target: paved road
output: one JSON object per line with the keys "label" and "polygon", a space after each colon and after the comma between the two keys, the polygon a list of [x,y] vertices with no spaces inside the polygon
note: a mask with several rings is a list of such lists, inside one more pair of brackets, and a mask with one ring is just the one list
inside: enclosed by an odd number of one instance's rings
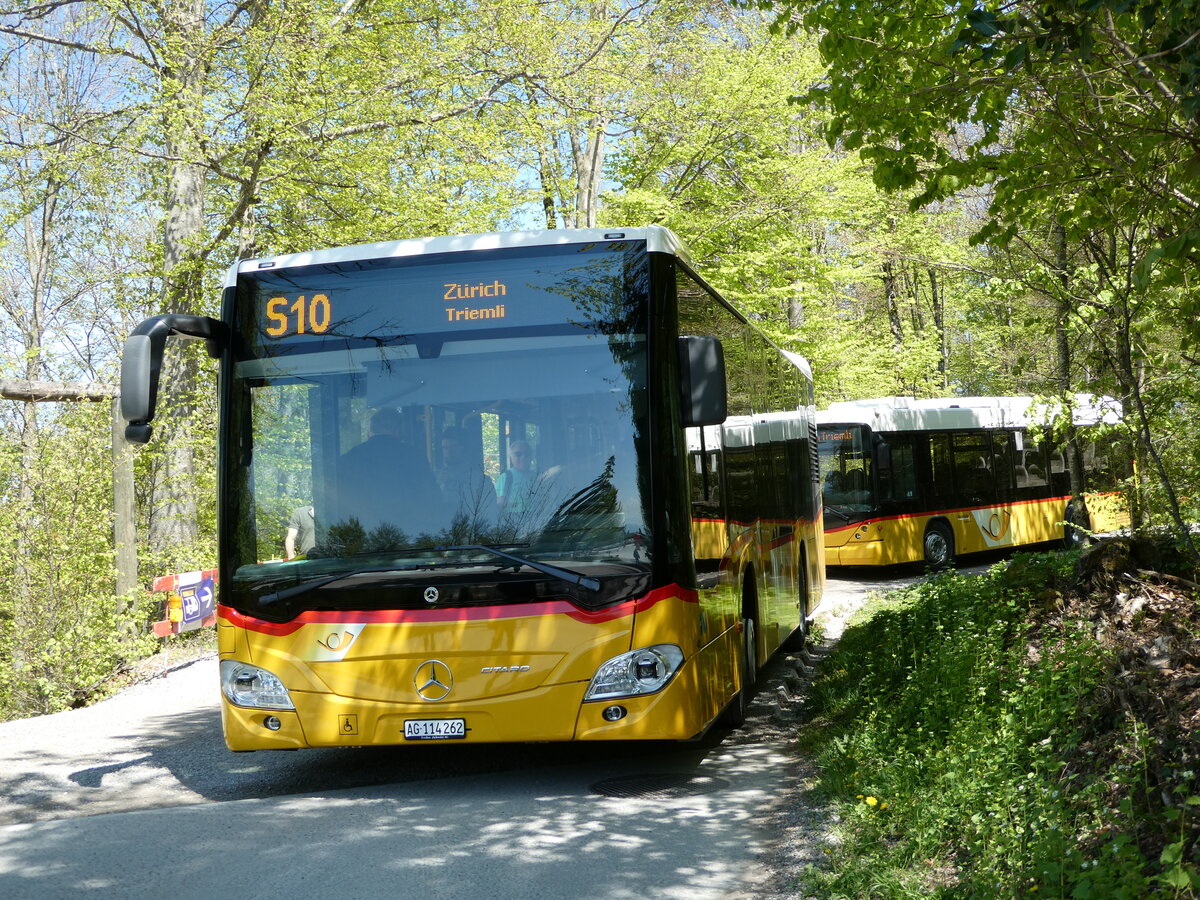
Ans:
{"label": "paved road", "polygon": [[[799,765],[790,749],[789,694],[804,661],[785,655],[769,669],[749,728],[694,744],[455,746],[347,749],[238,754],[225,750],[219,729],[216,659],[209,655],[87,709],[0,725],[0,897],[205,897],[234,893],[257,897],[403,897],[708,898],[754,895],[755,863],[772,839],[768,824],[778,803],[794,802]],[[863,575],[832,578],[826,602],[827,632],[835,635],[864,594],[913,580],[904,573],[884,582]]]}
{"label": "paved road", "polygon": [[211,656],[89,709],[0,726],[0,816],[0,897],[21,898],[93,896],[203,898],[235,893],[264,897],[722,897],[741,890],[766,839],[761,823],[778,796],[788,794],[792,758],[783,739],[621,747],[563,746],[397,748],[234,754],[223,749],[215,698],[216,664]]}

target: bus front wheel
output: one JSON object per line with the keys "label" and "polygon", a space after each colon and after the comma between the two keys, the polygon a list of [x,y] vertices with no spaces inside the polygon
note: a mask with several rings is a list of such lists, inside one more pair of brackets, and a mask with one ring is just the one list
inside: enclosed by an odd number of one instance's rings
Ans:
{"label": "bus front wheel", "polygon": [[741,727],[746,721],[750,705],[754,697],[757,678],[756,637],[756,628],[754,618],[747,617],[742,620],[742,637],[741,668],[742,682],[739,691],[727,709],[722,724],[732,728]]}
{"label": "bus front wheel", "polygon": [[802,555],[801,560],[801,573],[799,589],[798,605],[800,616],[800,620],[797,626],[781,645],[781,649],[788,652],[798,652],[804,649],[807,642],[809,629],[808,622],[809,592],[807,574],[807,565]]}
{"label": "bus front wheel", "polygon": [[931,522],[928,527],[925,534],[923,544],[924,561],[927,567],[934,570],[942,570],[953,566],[955,554],[953,533],[945,523],[939,522]]}

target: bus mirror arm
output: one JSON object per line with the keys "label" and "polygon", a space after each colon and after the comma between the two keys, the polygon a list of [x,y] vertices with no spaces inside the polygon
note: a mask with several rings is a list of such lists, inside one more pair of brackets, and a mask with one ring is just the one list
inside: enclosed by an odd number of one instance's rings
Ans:
{"label": "bus mirror arm", "polygon": [[206,316],[167,314],[145,319],[135,328],[126,341],[122,356],[121,379],[121,415],[128,423],[125,432],[127,441],[143,444],[149,442],[155,413],[163,353],[167,338],[173,334],[189,340],[204,340],[209,356],[218,359],[228,343],[228,328],[224,323]]}
{"label": "bus mirror arm", "polygon": [[681,407],[681,426],[688,427],[723,424],[727,417],[727,403],[726,370],[721,342],[714,337],[680,336],[678,346],[680,367]]}

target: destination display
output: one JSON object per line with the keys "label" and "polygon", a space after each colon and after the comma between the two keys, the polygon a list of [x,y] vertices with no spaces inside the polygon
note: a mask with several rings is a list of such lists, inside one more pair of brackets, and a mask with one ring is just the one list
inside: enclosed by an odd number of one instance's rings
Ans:
{"label": "destination display", "polygon": [[613,243],[540,247],[534,256],[511,253],[493,258],[439,262],[437,257],[332,264],[247,274],[239,281],[238,307],[244,333],[257,336],[263,343],[259,352],[268,355],[290,350],[270,345],[336,338],[394,341],[408,335],[529,326],[573,324],[590,331],[617,332],[627,314],[630,283],[646,278],[644,243],[619,241]]}

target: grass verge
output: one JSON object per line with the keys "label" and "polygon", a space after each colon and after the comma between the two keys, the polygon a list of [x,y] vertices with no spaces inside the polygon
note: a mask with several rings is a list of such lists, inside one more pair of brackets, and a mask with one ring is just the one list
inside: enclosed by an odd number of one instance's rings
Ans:
{"label": "grass verge", "polygon": [[1144,552],[1130,544],[1116,561],[1074,554],[1021,555],[981,577],[940,576],[888,596],[863,612],[823,663],[814,691],[814,713],[799,737],[822,771],[818,790],[836,809],[841,824],[827,864],[804,875],[805,895],[826,898],[1002,897],[1141,898],[1195,897],[1200,890],[1197,701],[1200,697],[1200,619],[1194,582],[1148,570]]}

